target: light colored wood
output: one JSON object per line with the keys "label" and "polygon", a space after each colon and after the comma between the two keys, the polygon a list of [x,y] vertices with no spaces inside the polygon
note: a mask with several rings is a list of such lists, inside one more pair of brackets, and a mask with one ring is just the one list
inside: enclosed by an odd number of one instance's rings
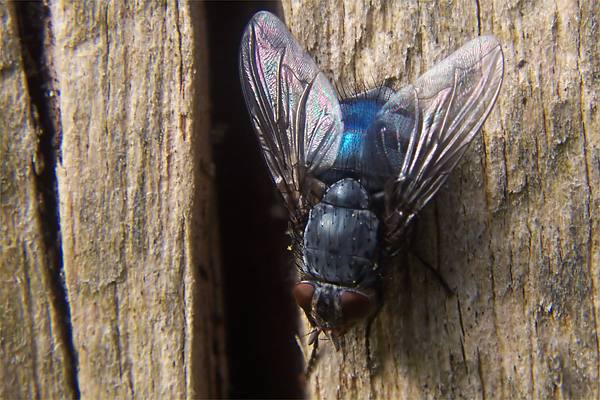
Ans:
{"label": "light colored wood", "polygon": [[43,173],[44,160],[39,147],[40,128],[29,96],[14,4],[0,2],[0,218],[0,399],[43,398],[73,398],[74,392],[71,366],[66,343],[65,325],[52,288],[56,265],[44,240],[45,226],[41,219],[40,209],[47,207],[36,183],[37,175]]}
{"label": "light colored wood", "polygon": [[493,33],[502,41],[505,57],[505,78],[499,100],[483,130],[435,200],[422,213],[412,248],[443,275],[457,295],[447,296],[437,281],[409,254],[386,282],[386,303],[375,322],[370,344],[375,371],[368,371],[363,327],[351,331],[342,350],[336,353],[325,341],[319,364],[307,387],[312,398],[595,398],[600,397],[599,378],[600,174],[600,120],[597,113],[600,58],[598,43],[598,2],[560,0],[531,2],[499,1],[344,1],[284,0],[283,7],[287,25],[330,77],[349,86],[378,83],[388,77],[397,88],[409,82],[466,41],[479,34]]}
{"label": "light colored wood", "polygon": [[60,89],[60,109],[63,134],[61,163],[58,167],[61,224],[65,275],[71,309],[74,345],[78,356],[78,379],[82,398],[174,398],[215,397],[225,393],[226,376],[217,233],[211,158],[208,140],[208,90],[204,24],[201,4],[187,1],[150,2],[146,4],[98,1],[86,2],[55,1],[51,6],[55,69]]}

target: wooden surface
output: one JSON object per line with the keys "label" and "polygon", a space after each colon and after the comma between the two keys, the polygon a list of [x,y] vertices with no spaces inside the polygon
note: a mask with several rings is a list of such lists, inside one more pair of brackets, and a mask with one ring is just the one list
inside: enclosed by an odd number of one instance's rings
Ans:
{"label": "wooden surface", "polygon": [[37,184],[37,180],[44,170],[44,160],[39,148],[41,131],[29,96],[15,9],[10,5],[0,2],[0,131],[0,345],[0,399],[48,398],[71,398],[75,394],[71,372],[71,365],[61,311],[53,294],[55,258],[45,240],[45,226],[41,217],[42,209],[47,206]]}
{"label": "wooden surface", "polygon": [[[50,4],[43,61],[55,79],[35,89],[28,81],[27,49],[18,28],[17,3],[0,3],[0,271],[0,398],[71,398],[79,392],[85,398],[176,398],[215,397],[228,393],[212,163],[208,138],[208,89],[203,6],[198,2],[150,2],[145,5],[98,1],[77,6],[57,1]],[[483,130],[434,202],[421,213],[412,248],[442,273],[457,295],[447,296],[436,280],[409,254],[387,280],[386,304],[375,322],[369,345],[374,370],[368,370],[363,326],[350,331],[343,349],[336,353],[325,341],[317,369],[307,388],[313,398],[592,398],[600,396],[598,321],[600,261],[600,122],[597,111],[600,64],[597,2],[409,1],[284,1],[284,12],[288,25],[328,75],[348,86],[378,83],[386,77],[398,88],[416,77],[463,42],[480,33],[494,33],[502,41],[506,59],[505,80],[499,100]],[[46,118],[57,122],[58,167],[48,171]],[[43,176],[48,174],[58,186],[59,226],[45,217],[54,212],[48,199],[54,193]],[[45,92],[46,117],[30,93]]]}
{"label": "wooden surface", "polygon": [[[57,172],[63,271],[51,271],[45,261],[46,251],[40,242],[40,222],[36,219],[37,195],[33,182],[37,131],[29,106],[12,6],[1,5],[0,98],[2,102],[2,237],[0,311],[0,362],[0,398],[72,398],[77,386],[83,398],[173,398],[216,397],[226,392],[227,373],[224,358],[223,318],[212,166],[209,142],[207,52],[201,3],[172,1],[137,4],[97,1],[84,4],[56,1],[48,9],[50,32],[46,60],[56,79],[57,110],[61,128]],[[47,274],[64,278],[71,318],[62,327],[71,333],[76,365],[71,369],[62,355],[67,344],[60,342],[46,279]]]}
{"label": "wooden surface", "polygon": [[378,83],[388,77],[397,88],[411,81],[461,44],[478,34],[493,33],[502,41],[505,57],[505,77],[499,100],[483,130],[436,199],[421,214],[412,249],[436,268],[457,294],[448,297],[433,276],[408,254],[386,283],[386,304],[375,321],[369,347],[375,368],[368,370],[363,326],[348,333],[343,349],[337,352],[325,341],[321,359],[306,389],[311,398],[594,398],[600,396],[599,314],[600,232],[600,120],[597,113],[600,59],[597,2],[555,1],[514,2],[494,1],[418,2],[285,0],[283,5],[286,22],[328,76],[348,87]]}

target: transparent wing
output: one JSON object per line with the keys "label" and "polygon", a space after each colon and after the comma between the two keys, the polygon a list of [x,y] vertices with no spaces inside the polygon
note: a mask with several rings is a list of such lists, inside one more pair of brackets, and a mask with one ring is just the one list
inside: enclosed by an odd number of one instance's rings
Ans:
{"label": "transparent wing", "polygon": [[245,100],[266,161],[274,180],[284,199],[292,219],[298,218],[306,207],[304,195],[307,177],[314,176],[330,167],[334,163],[339,146],[343,129],[340,107],[334,89],[309,55],[305,52],[278,18],[266,11],[255,14],[245,29],[240,48],[240,74]]}
{"label": "transparent wing", "polygon": [[386,103],[377,119],[378,138],[376,147],[385,169],[396,172],[395,177],[386,184],[385,193],[387,239],[390,244],[399,240],[415,215],[433,196],[441,187],[466,150],[471,141],[480,129],[492,109],[499,92],[503,76],[503,54],[498,40],[491,35],[472,40],[421,76],[416,82],[403,88]]}

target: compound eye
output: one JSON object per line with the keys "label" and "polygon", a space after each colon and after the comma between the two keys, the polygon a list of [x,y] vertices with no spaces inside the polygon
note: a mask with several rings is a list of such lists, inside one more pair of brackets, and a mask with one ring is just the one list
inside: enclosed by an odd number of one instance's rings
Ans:
{"label": "compound eye", "polygon": [[369,313],[371,309],[371,303],[370,299],[366,296],[362,294],[356,292],[350,291],[346,291],[342,294],[341,301],[341,305],[343,316],[345,320],[353,320],[360,319],[366,317]]}
{"label": "compound eye", "polygon": [[299,282],[301,283],[296,284],[292,292],[297,304],[307,313],[310,313],[312,303],[312,299],[315,291],[315,287],[311,284],[303,282]]}

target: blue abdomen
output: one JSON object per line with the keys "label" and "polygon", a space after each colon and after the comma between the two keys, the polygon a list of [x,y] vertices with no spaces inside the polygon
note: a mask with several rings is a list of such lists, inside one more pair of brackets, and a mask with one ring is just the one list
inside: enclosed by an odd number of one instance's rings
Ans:
{"label": "blue abdomen", "polygon": [[356,181],[352,179],[342,179],[331,186],[320,203],[311,210],[304,234],[304,272],[314,279],[326,282],[331,282],[350,287],[371,285],[375,278],[372,273],[377,267],[378,230],[379,222],[375,214],[369,210],[369,198],[364,188]]}

